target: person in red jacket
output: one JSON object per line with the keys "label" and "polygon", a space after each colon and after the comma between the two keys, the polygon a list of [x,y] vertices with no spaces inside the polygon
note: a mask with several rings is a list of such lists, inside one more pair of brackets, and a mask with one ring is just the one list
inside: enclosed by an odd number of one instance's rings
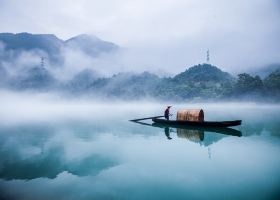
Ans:
{"label": "person in red jacket", "polygon": [[170,112],[170,110],[171,106],[167,106],[167,107],[164,113],[164,117],[168,120],[169,120]]}

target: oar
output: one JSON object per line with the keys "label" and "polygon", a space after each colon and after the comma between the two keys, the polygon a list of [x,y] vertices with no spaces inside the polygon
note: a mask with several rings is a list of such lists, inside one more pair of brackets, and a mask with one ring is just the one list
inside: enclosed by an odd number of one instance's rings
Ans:
{"label": "oar", "polygon": [[165,116],[155,116],[153,117],[141,118],[137,119],[129,120],[131,121],[135,121],[133,122],[138,121],[145,120],[155,118],[160,118]]}
{"label": "oar", "polygon": [[[149,124],[149,123],[139,122],[139,121],[132,121],[132,122],[137,123],[137,124],[146,125],[146,126],[152,126],[152,124]],[[130,120],[131,121],[131,120]]]}

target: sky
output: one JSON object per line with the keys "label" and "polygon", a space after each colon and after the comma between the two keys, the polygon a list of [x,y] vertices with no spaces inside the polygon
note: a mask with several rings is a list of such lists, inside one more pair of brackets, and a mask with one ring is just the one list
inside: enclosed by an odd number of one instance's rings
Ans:
{"label": "sky", "polygon": [[105,0],[101,1],[95,0],[39,0],[0,0],[0,32],[8,32],[53,33],[63,40],[83,33],[92,34],[104,40],[114,42],[125,49],[121,56],[112,58],[107,57],[101,61],[111,70],[128,71],[142,71],[147,70],[155,72],[171,74],[178,73],[193,65],[206,62],[206,50],[210,50],[210,63],[217,66],[226,71],[236,73],[274,63],[280,63],[280,42],[279,38],[280,32],[280,0],[200,0]]}

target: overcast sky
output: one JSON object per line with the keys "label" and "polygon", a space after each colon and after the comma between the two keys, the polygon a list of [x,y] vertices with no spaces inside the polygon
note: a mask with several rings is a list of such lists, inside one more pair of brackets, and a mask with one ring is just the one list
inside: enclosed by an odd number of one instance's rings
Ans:
{"label": "overcast sky", "polygon": [[271,63],[280,63],[280,0],[169,0],[78,0],[0,0],[0,32],[11,32],[52,33],[63,39],[67,39],[73,36],[83,33],[93,34],[105,40],[111,41],[126,49],[126,54],[119,63],[127,70],[142,70],[161,71],[169,73],[175,73],[183,70],[192,65],[205,62],[206,58],[206,49],[210,50],[210,62],[229,72],[238,72],[246,69],[260,66]]}

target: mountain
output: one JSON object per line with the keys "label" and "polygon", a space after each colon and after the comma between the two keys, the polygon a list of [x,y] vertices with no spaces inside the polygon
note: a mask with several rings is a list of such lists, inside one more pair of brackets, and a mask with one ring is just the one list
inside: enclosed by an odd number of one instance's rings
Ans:
{"label": "mountain", "polygon": [[277,70],[280,70],[280,63],[276,63],[272,64],[266,65],[256,69],[250,70],[249,73],[253,75],[258,75],[263,78],[267,77],[268,75]]}
{"label": "mountain", "polygon": [[10,80],[10,87],[14,89],[23,90],[29,89],[34,90],[50,90],[55,88],[55,87],[58,83],[56,79],[48,72],[48,70],[43,67],[39,66],[35,67],[33,67],[25,71],[24,71],[19,75]]}
{"label": "mountain", "polygon": [[[221,70],[217,67],[209,64],[199,64],[191,67],[173,77],[162,78],[148,72],[144,72],[139,74],[131,73],[119,73],[109,77],[100,77],[96,72],[89,69],[82,70],[78,73],[70,80],[66,82],[61,82],[53,77],[50,68],[35,62],[39,56],[48,56],[48,64],[53,63],[59,63],[64,61],[64,55],[69,48],[72,57],[81,52],[91,57],[95,57],[101,54],[117,51],[119,47],[113,43],[104,41],[94,36],[86,35],[79,35],[68,40],[64,41],[58,38],[54,35],[21,33],[17,34],[7,33],[0,33],[0,41],[4,46],[0,44],[0,87],[13,89],[18,91],[25,90],[31,90],[35,91],[46,90],[54,90],[78,96],[83,94],[97,97],[129,99],[141,99],[150,97],[162,100],[201,100],[210,99],[212,100],[239,97],[264,97],[274,99],[280,99],[279,93],[280,89],[280,74],[277,70],[280,66],[276,64],[263,69],[269,70],[275,70],[263,79],[258,76],[253,77],[249,74],[244,73],[234,77],[230,74]],[[30,57],[33,62],[26,62]],[[20,53],[25,51],[25,55]],[[16,65],[14,69],[12,65]]]}
{"label": "mountain", "polygon": [[233,84],[234,78],[229,73],[221,71],[218,67],[208,64],[200,64],[191,67],[185,71],[177,75],[172,78],[167,78],[163,80],[160,85],[158,85],[154,95],[161,99],[165,99],[167,100],[171,98],[178,100],[194,98],[197,99],[209,99],[222,98],[225,94],[228,88]]}
{"label": "mountain", "polygon": [[5,68],[1,65],[0,66],[0,78],[1,76],[0,81],[0,86],[3,86],[1,87],[5,86],[8,78],[7,75],[8,74]]}
{"label": "mountain", "polygon": [[113,43],[101,40],[95,36],[88,35],[82,34],[65,41],[66,46],[71,48],[80,50],[91,56],[96,56],[100,54],[100,53],[109,52],[113,51],[118,50],[119,47]]}
{"label": "mountain", "polygon": [[[15,59],[15,56],[21,52],[26,51],[40,51],[41,56],[45,56],[44,53],[48,56],[50,60],[54,62],[58,62],[61,58],[61,48],[62,48],[64,44],[63,40],[61,40],[54,35],[50,34],[40,34],[20,33],[16,34],[10,33],[0,33],[0,42],[4,44],[4,47],[6,51],[13,51],[12,57],[8,58],[11,59]],[[4,58],[2,57],[2,59],[6,59]]]}
{"label": "mountain", "polygon": [[190,99],[194,98],[198,99],[203,98],[211,99],[220,98],[227,95],[231,90],[234,78],[229,74],[220,70],[219,68],[208,64],[203,64],[191,67],[185,71],[173,77],[161,78],[154,74],[148,72],[144,72],[139,74],[131,73],[122,73],[116,74],[111,77],[101,77],[94,71],[86,69],[78,73],[70,80],[66,83],[58,83],[58,81],[54,79],[47,69],[41,66],[33,67],[26,70],[19,75],[14,77],[10,83],[11,87],[19,90],[30,89],[34,90],[51,89],[58,89],[77,95],[84,94],[110,98],[137,99],[150,97],[167,100],[172,99],[177,100]]}
{"label": "mountain", "polygon": [[70,91],[73,91],[78,92],[76,91],[82,92],[88,88],[90,84],[97,80],[99,78],[100,78],[98,74],[94,71],[89,69],[84,69],[73,77],[70,81],[66,83],[65,87]]}
{"label": "mountain", "polygon": [[184,72],[181,73],[177,75],[172,79],[175,81],[179,81],[198,82],[207,82],[211,81],[218,82],[224,82],[231,81],[234,79],[229,73],[225,72],[224,72],[215,66],[213,66],[209,64],[200,64],[192,67],[191,67]]}
{"label": "mountain", "polygon": [[140,74],[128,73],[120,73],[108,78],[102,78],[95,81],[89,86],[90,92],[97,93],[103,96],[110,97],[114,97],[128,99],[136,99],[148,97],[153,96],[154,91],[157,85],[158,85],[162,79],[157,76],[148,72],[144,72]]}
{"label": "mountain", "polygon": [[148,72],[144,72],[140,74],[128,73],[120,73],[107,78],[100,78],[95,80],[90,84],[88,84],[91,81],[87,81],[87,87],[83,86],[85,92],[103,96],[130,99],[136,99],[148,97],[152,97],[166,100],[171,99],[178,99],[178,100],[197,97],[198,98],[216,98],[224,95],[224,89],[233,83],[234,78],[229,74],[220,70],[219,68],[208,64],[203,64],[191,67],[185,71],[173,77],[165,78],[161,78],[154,74]]}
{"label": "mountain", "polygon": [[102,53],[108,53],[117,50],[119,48],[116,44],[109,42],[104,41],[100,39],[95,36],[89,35],[79,35],[70,39],[65,41],[58,38],[54,35],[50,34],[40,34],[20,33],[16,34],[10,33],[0,33],[0,43],[4,43],[4,51],[8,52],[12,51],[12,53],[8,53],[0,55],[1,60],[7,60],[16,59],[16,56],[25,51],[33,51],[37,53],[41,57],[48,57],[48,60],[51,64],[56,63],[61,64],[64,59],[63,51],[67,48],[78,50],[92,57],[95,57]]}
{"label": "mountain", "polygon": [[54,35],[50,34],[40,34],[20,33],[16,34],[10,33],[0,33],[0,41],[4,43],[7,50],[23,50],[40,49],[44,50],[47,52],[51,52],[58,49],[63,45],[63,41],[59,39]]}

